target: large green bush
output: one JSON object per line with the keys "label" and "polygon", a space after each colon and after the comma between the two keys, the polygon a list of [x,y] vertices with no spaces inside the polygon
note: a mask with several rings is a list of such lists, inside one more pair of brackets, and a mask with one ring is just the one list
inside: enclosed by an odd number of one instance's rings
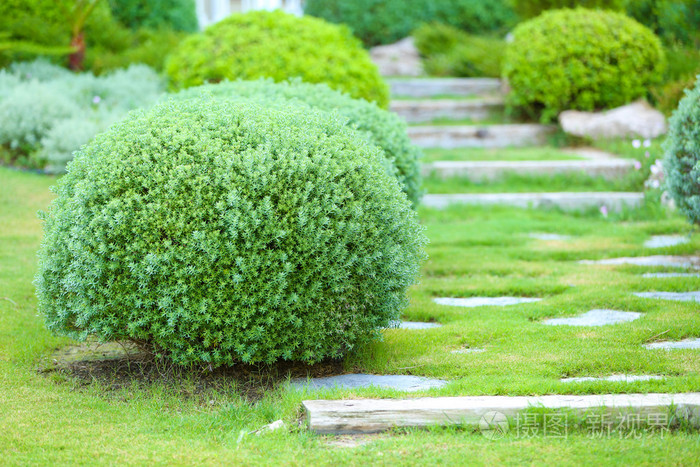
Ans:
{"label": "large green bush", "polygon": [[578,8],[548,11],[536,18],[520,24],[513,32],[513,40],[506,49],[503,72],[511,87],[507,102],[510,108],[518,108],[532,115],[539,115],[542,121],[551,121],[562,111],[567,109],[590,110],[616,107],[647,95],[650,87],[661,80],[665,62],[664,52],[659,39],[647,28],[620,13]]}
{"label": "large green bush", "polygon": [[231,99],[252,98],[259,102],[275,102],[281,100],[291,101],[297,105],[301,104],[310,106],[323,111],[335,112],[347,120],[347,124],[353,127],[366,136],[367,140],[381,148],[407,196],[416,206],[419,202],[421,194],[421,180],[419,162],[421,152],[410,140],[407,135],[405,122],[395,114],[379,108],[374,104],[358,99],[354,99],[322,84],[312,84],[296,81],[275,83],[270,80],[257,81],[240,81],[206,85],[187,89],[174,96],[178,99],[209,95],[219,98],[223,97]]}
{"label": "large green bush", "polygon": [[133,29],[143,28],[156,29],[166,28],[178,31],[193,32],[197,30],[198,26],[194,0],[108,0],[113,14],[121,23]]}
{"label": "large green bush", "polygon": [[333,88],[347,93],[353,97],[376,102],[382,107],[388,106],[388,89],[368,54],[346,28],[342,28],[311,17],[298,17],[278,11],[256,11],[243,14],[235,14],[209,27],[202,33],[191,36],[184,40],[168,59],[166,69],[174,88],[197,86],[208,81],[216,82],[228,79],[252,79],[267,77],[279,82],[295,76],[312,83],[324,83]]}
{"label": "large green bush", "polygon": [[308,108],[201,98],[163,103],[146,112],[136,111],[78,152],[66,176],[59,180],[54,201],[46,214],[36,282],[39,307],[50,330],[81,340],[92,334],[104,341],[130,339],[169,355],[177,363],[231,364],[237,362],[273,362],[280,359],[313,362],[329,357],[339,357],[356,346],[380,335],[407,303],[406,290],[416,280],[426,241],[416,215],[395,178],[386,173],[383,154],[337,116]]}
{"label": "large green bush", "polygon": [[331,22],[345,24],[368,46],[391,43],[410,35],[414,29],[424,22],[436,21],[454,26],[469,32],[479,34],[489,32],[504,32],[516,22],[516,16],[507,0],[492,0],[487,2],[482,0],[306,0],[304,13],[322,18]]}
{"label": "large green bush", "polygon": [[628,2],[636,2],[640,0],[513,0],[515,10],[524,18],[531,18],[537,16],[546,10],[580,7],[592,9],[600,9],[622,11]]}
{"label": "large green bush", "polygon": [[693,223],[700,225],[700,78],[694,88],[686,92],[686,96],[680,101],[678,108],[674,113],[669,122],[669,132],[665,144],[666,156],[664,160],[665,183],[666,187],[679,208]]}

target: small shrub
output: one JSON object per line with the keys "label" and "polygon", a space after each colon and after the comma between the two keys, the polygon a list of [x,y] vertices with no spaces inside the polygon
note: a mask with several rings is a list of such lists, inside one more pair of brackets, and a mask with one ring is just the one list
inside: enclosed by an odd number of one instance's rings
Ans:
{"label": "small shrub", "polygon": [[482,77],[500,77],[502,61],[505,48],[505,42],[494,38],[473,36],[451,26],[438,23],[431,23],[419,27],[413,34],[416,46],[424,58],[424,68],[428,74],[436,76]]}
{"label": "small shrub", "polygon": [[567,109],[590,110],[612,108],[646,96],[650,87],[661,81],[665,62],[664,52],[659,40],[650,30],[622,14],[581,8],[548,11],[536,18],[521,24],[514,30],[513,40],[506,48],[503,71],[512,89],[506,101],[511,109],[519,109],[546,122],[553,120],[559,112]]}
{"label": "small shrub", "polygon": [[194,0],[108,0],[110,7],[115,18],[128,27],[135,30],[140,28],[159,29],[170,29],[178,31],[193,32],[197,30],[198,26]]}
{"label": "small shrub", "polygon": [[681,212],[688,217],[691,222],[700,225],[700,79],[694,88],[688,91],[669,121],[669,130],[665,145],[666,155],[663,162],[666,187]]}
{"label": "small shrub", "polygon": [[591,9],[599,9],[619,11],[623,11],[627,3],[635,3],[639,0],[514,0],[514,9],[524,18],[531,18],[539,15],[546,10],[580,7]]}
{"label": "small shrub", "polygon": [[214,365],[292,360],[310,363],[337,357],[379,335],[407,303],[406,290],[416,280],[426,240],[415,214],[396,180],[385,173],[383,153],[333,115],[305,108],[200,99],[164,102],[147,112],[137,110],[77,153],[68,174],[58,181],[57,197],[43,217],[45,234],[40,253],[36,283],[39,307],[50,330],[80,340],[91,334],[104,341],[130,339],[170,356],[176,363]]}
{"label": "small shrub", "polygon": [[493,32],[502,33],[516,22],[516,15],[506,0],[495,0],[487,2],[479,0],[305,0],[305,14],[319,17],[334,23],[340,23],[348,25],[355,35],[361,39],[366,46],[371,46],[391,43],[408,36],[422,23],[434,21],[451,25],[471,33],[478,34]]}
{"label": "small shrub", "polygon": [[275,83],[270,80],[226,82],[212,85],[205,85],[180,92],[176,97],[180,99],[208,95],[217,97],[254,99],[259,102],[286,100],[311,106],[323,111],[335,112],[347,120],[348,124],[366,136],[368,141],[382,148],[393,172],[395,171],[403,190],[416,206],[419,202],[421,194],[421,180],[419,162],[420,150],[412,144],[407,135],[405,122],[395,114],[378,108],[375,104],[352,98],[321,84],[311,84],[298,81]]}
{"label": "small shrub", "polygon": [[358,41],[345,29],[311,17],[298,17],[278,11],[255,11],[244,14],[235,14],[213,25],[200,34],[193,35],[184,40],[168,59],[166,69],[172,84],[176,89],[229,79],[252,79],[267,77],[280,81],[294,77],[313,83],[324,83],[332,88],[345,92],[354,97],[376,102],[382,107],[388,106],[388,88],[380,76],[376,67]]}

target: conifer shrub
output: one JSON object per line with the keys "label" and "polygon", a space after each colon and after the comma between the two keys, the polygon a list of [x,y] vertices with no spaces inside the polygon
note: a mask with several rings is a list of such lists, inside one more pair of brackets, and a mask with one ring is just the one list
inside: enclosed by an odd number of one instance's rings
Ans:
{"label": "conifer shrub", "polygon": [[510,108],[517,108],[546,122],[554,120],[560,111],[574,109],[587,111],[617,107],[647,95],[650,87],[661,81],[665,64],[665,55],[660,41],[649,29],[620,13],[579,8],[547,11],[538,17],[520,24],[513,32],[513,41],[507,46],[503,66],[503,72],[511,87],[507,102]]}
{"label": "conifer shrub", "polygon": [[166,64],[166,70],[173,88],[177,89],[225,80],[271,78],[276,82],[296,77],[306,82],[326,84],[330,87],[347,93],[353,97],[376,102],[380,106],[386,108],[388,104],[388,88],[368,54],[346,28],[330,24],[320,19],[309,17],[298,17],[279,11],[253,11],[243,14],[235,14],[209,27],[204,32],[187,37],[170,56]]}
{"label": "conifer shrub", "polygon": [[178,31],[193,32],[198,29],[198,25],[194,0],[107,0],[114,16],[123,24],[132,29],[144,28],[155,29],[167,28]]}
{"label": "conifer shrub", "polygon": [[666,187],[681,212],[686,215],[692,223],[700,225],[700,78],[693,89],[686,91],[686,95],[680,102],[677,109],[673,114],[669,122],[669,130],[665,145],[666,155],[663,162]]}
{"label": "conifer shrub", "polygon": [[367,140],[382,149],[392,171],[395,171],[403,190],[415,206],[419,203],[422,192],[419,159],[421,155],[420,149],[411,143],[406,131],[406,123],[394,113],[379,108],[376,104],[352,98],[323,84],[310,84],[296,80],[277,83],[268,80],[225,82],[201,86],[184,90],[174,96],[179,99],[208,95],[232,99],[251,98],[260,102],[286,100],[297,104],[307,105],[323,111],[335,112],[346,119],[348,124],[366,136]]}
{"label": "conifer shrub", "polygon": [[312,363],[328,357],[340,357],[354,347],[380,336],[380,329],[389,326],[407,303],[406,288],[415,282],[426,241],[416,215],[395,178],[386,173],[383,154],[337,116],[308,108],[202,98],[161,103],[148,111],[135,111],[80,150],[55,189],[57,197],[46,213],[36,281],[39,309],[51,331],[78,339],[93,335],[104,341],[129,339],[167,355],[179,364],[228,364],[288,360]]}

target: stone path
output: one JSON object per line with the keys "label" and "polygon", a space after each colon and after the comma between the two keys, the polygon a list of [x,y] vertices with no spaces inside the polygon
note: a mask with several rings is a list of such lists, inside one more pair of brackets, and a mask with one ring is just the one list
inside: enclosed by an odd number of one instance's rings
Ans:
{"label": "stone path", "polygon": [[687,236],[675,235],[658,235],[652,237],[644,243],[644,246],[648,248],[662,248],[674,246],[687,243],[689,242],[689,238]]}
{"label": "stone path", "polygon": [[586,382],[602,381],[609,382],[621,382],[628,383],[641,381],[660,380],[664,379],[664,376],[652,375],[613,375],[606,377],[581,377],[563,378],[559,381],[567,383]]}
{"label": "stone path", "polygon": [[427,329],[437,328],[443,326],[439,323],[425,322],[414,322],[402,321],[398,322],[391,323],[391,327],[395,328],[412,330]]}
{"label": "stone path", "polygon": [[309,379],[303,378],[293,379],[290,384],[294,387],[298,388],[317,389],[331,389],[336,388],[347,389],[351,389],[375,387],[393,389],[401,391],[410,392],[442,387],[447,384],[447,381],[407,375],[382,375],[360,374],[347,374],[343,375]]}
{"label": "stone path", "polygon": [[700,273],[646,273],[641,276],[644,278],[665,278],[686,277],[700,277]]}
{"label": "stone path", "polygon": [[466,147],[475,148],[502,148],[518,146],[532,146],[545,144],[547,140],[555,131],[555,126],[525,123],[519,124],[467,125],[432,125],[408,126],[407,133],[413,143],[422,148],[462,148]]}
{"label": "stone path", "polygon": [[414,98],[435,97],[448,95],[457,96],[469,96],[500,93],[502,85],[500,79],[489,78],[396,78],[387,80],[393,97],[405,97]]}
{"label": "stone path", "polygon": [[523,303],[539,302],[541,298],[516,297],[479,297],[457,298],[446,298],[433,298],[434,302],[441,305],[461,307],[499,306],[505,306]]}
{"label": "stone path", "polygon": [[696,291],[692,292],[644,292],[634,293],[637,297],[647,298],[667,300],[678,301],[695,301],[700,303],[700,291]]}
{"label": "stone path", "polygon": [[604,205],[611,212],[622,210],[625,207],[637,207],[643,203],[644,197],[643,193],[607,192],[545,192],[541,193],[484,193],[462,194],[426,194],[421,202],[424,206],[442,209],[454,204],[503,205],[507,205],[524,208],[555,207],[565,210],[579,210],[592,207],[599,208]]}
{"label": "stone path", "polygon": [[[442,178],[461,177],[476,182],[487,180],[496,180],[504,177],[507,173],[527,176],[540,175],[583,174],[593,177],[601,177],[612,180],[622,177],[635,170],[634,161],[629,159],[601,159],[599,160],[573,160],[551,161],[440,161],[423,164],[422,171],[424,176],[435,175]],[[656,240],[660,243],[663,240]]]}
{"label": "stone path", "polygon": [[460,100],[448,99],[399,100],[391,101],[390,110],[396,113],[409,123],[420,123],[429,122],[440,119],[465,120],[485,120],[498,111],[503,111],[503,98],[494,96],[475,99],[464,99]]}
{"label": "stone path", "polygon": [[700,349],[700,338],[692,338],[679,341],[668,341],[651,343],[644,346],[648,349],[663,349],[667,350],[684,349]]}
{"label": "stone path", "polygon": [[581,264],[616,265],[654,266],[663,267],[691,268],[700,269],[700,257],[690,256],[676,256],[654,255],[655,256],[627,257],[613,258],[597,260],[582,260],[578,262]]}
{"label": "stone path", "polygon": [[556,326],[562,325],[569,326],[601,326],[633,321],[640,318],[642,314],[635,312],[628,312],[604,309],[593,309],[579,316],[567,318],[556,318],[544,320],[542,324]]}

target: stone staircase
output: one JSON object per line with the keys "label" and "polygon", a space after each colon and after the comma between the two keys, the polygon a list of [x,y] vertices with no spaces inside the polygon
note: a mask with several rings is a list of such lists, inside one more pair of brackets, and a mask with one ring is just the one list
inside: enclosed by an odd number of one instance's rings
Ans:
{"label": "stone staircase", "polygon": [[[496,78],[398,78],[389,80],[393,99],[390,108],[409,123],[408,133],[412,141],[420,147],[449,149],[462,148],[502,148],[544,146],[556,131],[555,126],[526,123],[488,123],[495,120],[494,115],[503,114],[502,83]],[[563,174],[581,174],[613,180],[623,177],[635,169],[635,160],[618,158],[613,155],[586,148],[569,150],[581,160],[565,160],[545,161],[539,160],[517,161],[500,160],[478,161],[440,161],[422,164],[423,176],[435,176],[443,179],[459,177],[475,182],[495,181],[507,174],[526,176],[553,176]],[[644,194],[631,192],[560,192],[556,193],[516,193],[426,194],[423,205],[442,209],[452,204],[503,204],[521,207],[556,207],[566,210],[578,210],[605,206],[610,211],[642,205]]]}

